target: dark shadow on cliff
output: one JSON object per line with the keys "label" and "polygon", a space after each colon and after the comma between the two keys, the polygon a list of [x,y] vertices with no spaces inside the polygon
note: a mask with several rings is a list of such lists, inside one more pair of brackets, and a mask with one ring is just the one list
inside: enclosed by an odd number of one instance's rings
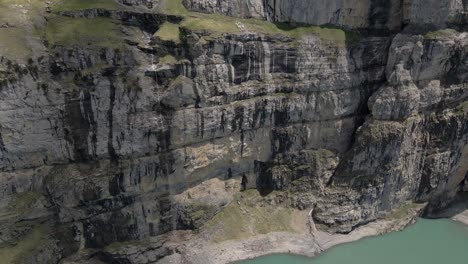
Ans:
{"label": "dark shadow on cliff", "polygon": [[292,23],[278,22],[274,22],[275,26],[279,29],[283,31],[291,31],[310,28],[312,27],[318,29],[317,33],[321,30],[329,29],[336,30],[340,30],[344,32],[345,40],[345,44],[347,47],[356,45],[359,42],[360,38],[360,32],[356,30],[350,30],[331,24],[316,25],[312,25],[300,23]]}
{"label": "dark shadow on cliff", "polygon": [[459,192],[456,197],[454,201],[446,208],[436,212],[428,213],[429,212],[424,212],[423,217],[431,219],[444,218],[451,218],[467,210],[468,210],[468,192]]}

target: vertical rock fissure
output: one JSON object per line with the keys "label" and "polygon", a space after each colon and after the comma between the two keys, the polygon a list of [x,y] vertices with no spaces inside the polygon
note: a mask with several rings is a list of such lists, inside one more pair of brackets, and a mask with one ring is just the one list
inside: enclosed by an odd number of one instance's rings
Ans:
{"label": "vertical rock fissure", "polygon": [[67,127],[65,129],[65,138],[73,147],[73,154],[74,152],[73,160],[77,162],[90,160],[93,155],[89,155],[89,147],[88,142],[89,138],[93,144],[93,153],[95,153],[95,145],[97,141],[96,136],[96,124],[94,118],[91,102],[91,95],[88,90],[83,90],[79,93],[79,97],[75,92],[74,96],[67,94],[65,98],[65,123]]}
{"label": "vertical rock fissure", "polygon": [[112,161],[116,161],[118,158],[118,156],[113,145],[113,141],[114,135],[113,128],[114,124],[113,111],[116,97],[115,99],[116,88],[111,78],[109,78],[110,82],[109,90],[110,90],[109,104],[109,108],[107,112],[108,128],[108,152],[110,157]]}
{"label": "vertical rock fissure", "polygon": [[[2,133],[0,133],[0,151],[2,152],[6,152],[5,144],[4,143]],[[1,126],[0,128],[1,130]]]}

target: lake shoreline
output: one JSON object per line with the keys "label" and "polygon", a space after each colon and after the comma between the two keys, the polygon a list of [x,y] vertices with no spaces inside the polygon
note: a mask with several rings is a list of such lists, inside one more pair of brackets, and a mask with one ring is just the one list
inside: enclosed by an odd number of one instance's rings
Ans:
{"label": "lake shoreline", "polygon": [[431,216],[431,218],[448,218],[466,225],[468,225],[468,203],[465,199],[461,199],[461,200],[452,205],[444,210],[436,214]]}
{"label": "lake shoreline", "polygon": [[265,256],[246,261],[242,261],[236,264],[283,264],[287,263],[302,264],[335,264],[339,263],[362,264],[373,264],[377,263],[382,264],[407,263],[417,264],[440,263],[465,263],[468,256],[466,249],[468,245],[468,226],[462,224],[447,218],[441,219],[436,219],[418,218],[415,224],[409,226],[400,232],[395,232],[380,236],[370,237],[358,241],[337,246],[314,258],[310,258],[287,254],[277,254]]}
{"label": "lake shoreline", "polygon": [[466,210],[458,214],[451,218],[452,220],[462,223],[466,225],[468,225],[468,210]]}
{"label": "lake shoreline", "polygon": [[181,263],[204,264],[210,264],[231,263],[273,254],[289,254],[308,257],[314,257],[327,250],[337,245],[356,241],[366,237],[377,236],[392,232],[399,231],[414,223],[421,214],[424,208],[424,204],[419,206],[409,209],[405,215],[398,218],[389,218],[377,220],[357,228],[348,234],[332,234],[319,230],[312,234],[299,234],[284,232],[275,232],[263,235],[260,235],[240,240],[234,240],[217,243],[213,243],[207,242],[202,236],[190,242],[181,250],[177,253],[160,260],[160,263]]}

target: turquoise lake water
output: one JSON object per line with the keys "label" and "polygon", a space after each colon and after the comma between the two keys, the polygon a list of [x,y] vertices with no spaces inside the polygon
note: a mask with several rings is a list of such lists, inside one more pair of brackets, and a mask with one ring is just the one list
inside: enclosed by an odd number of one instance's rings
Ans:
{"label": "turquoise lake water", "polygon": [[271,255],[241,262],[241,264],[351,264],[463,264],[468,263],[468,226],[449,220],[431,220],[419,219],[415,225],[409,227],[403,231],[377,237],[368,238],[354,242],[337,246],[327,251],[321,255],[315,258],[309,258],[284,254],[278,255]]}

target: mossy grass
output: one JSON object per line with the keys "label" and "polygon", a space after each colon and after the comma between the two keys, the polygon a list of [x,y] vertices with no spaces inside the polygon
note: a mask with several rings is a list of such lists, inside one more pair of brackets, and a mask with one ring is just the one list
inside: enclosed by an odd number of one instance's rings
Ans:
{"label": "mossy grass", "polygon": [[47,238],[47,229],[45,225],[39,225],[34,227],[30,233],[20,240],[14,246],[4,243],[0,245],[0,257],[1,263],[11,263],[9,264],[23,263],[22,260],[23,257],[43,245],[43,243]]}
{"label": "mossy grass", "polygon": [[0,0],[0,24],[8,22],[14,26],[18,26],[18,24],[24,24],[29,20],[33,19],[41,10],[45,9],[45,2],[47,1],[41,0]]}
{"label": "mossy grass", "polygon": [[179,75],[179,76],[172,80],[171,79],[170,86],[183,85],[187,84],[188,85],[192,84],[194,82],[191,79],[183,75]]}
{"label": "mossy grass", "polygon": [[425,34],[424,37],[426,39],[442,39],[453,38],[453,37],[458,35],[459,33],[459,32],[453,29],[443,29],[441,30],[431,31]]}
{"label": "mossy grass", "polygon": [[53,46],[57,45],[62,46],[88,46],[112,48],[122,48],[123,44],[119,29],[117,22],[109,18],[95,18],[91,19],[83,18],[73,18],[57,16],[52,16],[50,19],[45,31],[46,38],[49,44]]}
{"label": "mossy grass", "polygon": [[188,14],[192,12],[189,12],[182,3],[182,0],[164,0],[163,5],[163,12],[170,15],[190,15]]}
{"label": "mossy grass", "polygon": [[238,194],[234,198],[234,200],[212,219],[205,224],[204,228],[208,229],[213,235],[212,237],[213,241],[218,242],[229,240],[246,238],[253,235],[264,234],[283,231],[288,232],[294,232],[293,221],[295,210],[291,208],[288,208],[266,204],[259,205],[259,202],[262,198],[257,190],[249,190]]}
{"label": "mossy grass", "polygon": [[30,45],[31,40],[38,37],[34,33],[34,29],[44,21],[45,5],[45,1],[39,0],[0,0],[0,24],[5,26],[0,28],[0,55],[8,58],[14,60],[26,62],[26,60],[32,56],[32,51]]}
{"label": "mossy grass", "polygon": [[159,64],[175,64],[177,63],[177,59],[171,55],[167,55],[162,57],[159,59]]}
{"label": "mossy grass", "polygon": [[89,68],[84,68],[86,69],[81,70],[81,72],[79,72],[79,75],[84,76],[90,76],[98,74],[102,74],[102,71],[109,65],[107,65],[103,63],[96,63],[96,64]]}
{"label": "mossy grass", "polygon": [[31,48],[26,45],[24,36],[29,33],[24,30],[17,28],[2,28],[0,31],[0,54],[12,59],[17,59],[26,58],[31,56],[32,52]]}
{"label": "mossy grass", "polygon": [[129,241],[115,242],[105,247],[105,250],[108,251],[112,252],[121,250],[123,247],[130,246],[141,246],[148,242],[145,240],[127,240]]}
{"label": "mossy grass", "polygon": [[154,35],[160,39],[164,41],[171,41],[175,43],[180,43],[180,34],[179,25],[167,22],[165,22]]}
{"label": "mossy grass", "polygon": [[30,208],[41,198],[41,194],[36,192],[30,191],[31,192],[26,192],[15,195],[13,200],[12,201],[9,205],[10,209],[15,211],[19,213],[24,212]]}
{"label": "mossy grass", "polygon": [[114,10],[122,8],[116,1],[112,0],[54,0],[52,6],[52,10],[53,12],[76,11],[97,8]]}
{"label": "mossy grass", "polygon": [[[193,12],[188,11],[183,5],[181,0],[166,0],[164,12],[168,14],[181,15],[185,16],[181,26],[194,31],[208,31],[215,35],[227,33],[234,34],[244,33],[242,31],[273,35],[284,35],[293,38],[300,38],[306,35],[316,35],[328,43],[341,47],[350,44],[354,44],[359,38],[358,34],[351,31],[347,31],[335,26],[329,25],[317,26],[303,25],[299,24],[295,25],[287,23],[276,23],[255,19],[244,19],[225,16],[218,14],[209,14]],[[244,24],[245,29],[238,28],[238,23]]]}
{"label": "mossy grass", "polygon": [[[62,17],[54,14],[46,14],[45,1],[39,0],[0,0],[0,24],[4,24],[8,26],[0,28],[0,53],[11,59],[21,59],[26,60],[32,57],[32,53],[31,46],[41,42],[44,37],[50,45],[73,45],[90,45],[112,47],[119,47],[123,46],[117,25],[113,20],[106,18],[99,18],[93,19]],[[86,0],[66,0],[60,1],[56,0],[52,3],[52,7],[58,10],[71,10],[92,7],[104,7],[109,8],[112,6],[116,7],[120,6],[113,0],[100,0],[96,1]],[[47,16],[47,20],[43,18]]]}
{"label": "mossy grass", "polygon": [[465,101],[461,103],[455,108],[455,114],[460,115],[468,114],[468,101]]}
{"label": "mossy grass", "polygon": [[389,218],[394,219],[400,219],[404,218],[410,214],[412,210],[417,209],[419,209],[425,205],[423,204],[413,203],[409,203],[405,205],[392,211],[390,215],[389,214]]}

